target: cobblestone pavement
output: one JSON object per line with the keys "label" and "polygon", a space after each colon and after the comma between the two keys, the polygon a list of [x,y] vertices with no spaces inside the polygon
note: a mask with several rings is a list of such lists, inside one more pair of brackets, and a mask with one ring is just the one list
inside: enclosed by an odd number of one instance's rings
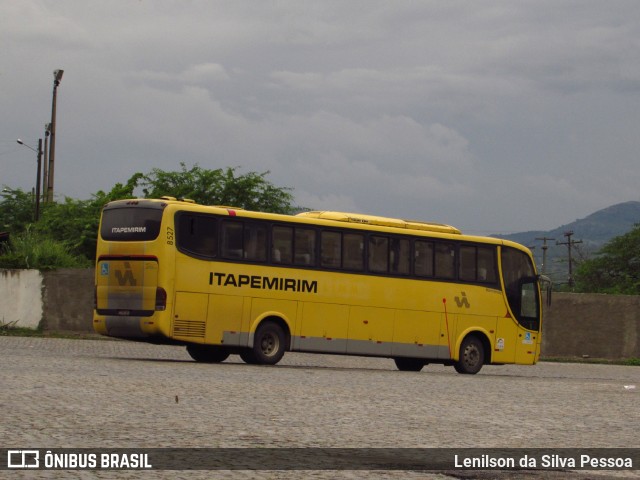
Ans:
{"label": "cobblestone pavement", "polygon": [[[153,345],[121,341],[9,337],[0,337],[0,436],[2,448],[319,447],[361,448],[500,447],[554,448],[565,447],[640,447],[640,368],[589,364],[541,363],[535,366],[487,366],[476,376],[457,375],[452,368],[429,364],[421,373],[398,372],[392,360],[288,353],[276,367],[249,366],[235,356],[218,365],[193,363],[183,347]],[[478,472],[252,471],[187,472],[183,471],[124,472],[104,471],[28,472],[0,471],[0,478],[69,478],[521,478],[640,478],[637,472]]]}

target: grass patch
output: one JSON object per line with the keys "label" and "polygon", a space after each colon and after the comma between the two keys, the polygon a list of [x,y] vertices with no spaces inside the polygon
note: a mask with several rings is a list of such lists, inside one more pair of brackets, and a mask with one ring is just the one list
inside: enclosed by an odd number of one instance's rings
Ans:
{"label": "grass patch", "polygon": [[609,359],[585,357],[541,357],[539,361],[544,362],[569,363],[601,364],[612,365],[635,366],[640,366],[640,358],[630,357],[632,358]]}
{"label": "grass patch", "polygon": [[43,332],[36,330],[27,328],[15,327],[8,327],[5,325],[0,325],[0,336],[15,336],[32,337],[36,337],[43,336]]}
{"label": "grass patch", "polygon": [[117,340],[114,338],[106,337],[98,334],[87,332],[67,332],[45,331],[41,329],[35,329],[20,327],[16,326],[17,321],[13,322],[5,323],[0,322],[0,336],[30,337],[51,338],[85,339],[92,339]]}
{"label": "grass patch", "polygon": [[16,321],[5,323],[2,321],[0,321],[0,336],[9,336],[13,335],[18,336],[37,336],[42,333],[38,330],[27,328],[17,327],[16,325],[18,321]]}
{"label": "grass patch", "polygon": [[58,268],[76,268],[88,266],[87,261],[71,253],[71,248],[63,242],[58,241],[28,229],[24,232],[10,238],[9,245],[3,245],[0,249],[0,268],[13,269],[35,269],[48,270]]}

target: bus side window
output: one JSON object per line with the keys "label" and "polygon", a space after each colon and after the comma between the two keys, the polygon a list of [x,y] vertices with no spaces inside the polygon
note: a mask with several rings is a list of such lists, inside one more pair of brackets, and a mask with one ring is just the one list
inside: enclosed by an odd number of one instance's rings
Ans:
{"label": "bus side window", "polygon": [[216,219],[213,217],[201,215],[191,215],[183,213],[178,216],[177,235],[177,245],[179,250],[201,256],[210,257],[215,257],[217,252],[217,242]]}
{"label": "bus side window", "polygon": [[356,270],[361,271],[364,267],[364,236],[361,234],[357,234],[345,233],[343,239],[343,267],[348,270]]}
{"label": "bus side window", "polygon": [[293,236],[293,228],[281,226],[274,226],[272,230],[272,263],[292,264]]}
{"label": "bus side window", "polygon": [[459,272],[459,279],[463,281],[485,283],[495,283],[497,279],[495,256],[495,248],[466,245],[462,245],[459,250],[460,257]]}
{"label": "bus side window", "polygon": [[478,247],[478,257],[477,261],[478,267],[478,280],[482,282],[492,283],[496,283],[497,279],[496,262],[496,252],[495,248],[487,247]]}
{"label": "bus side window", "polygon": [[406,275],[410,274],[410,244],[409,240],[405,239],[392,238],[390,242],[389,259],[390,269],[391,273]]}
{"label": "bus side window", "polygon": [[454,245],[443,243],[437,243],[435,249],[435,271],[436,277],[440,278],[451,279],[455,277],[455,249]]}
{"label": "bus side window", "polygon": [[222,257],[229,259],[242,259],[243,255],[243,227],[242,223],[229,221],[223,221],[221,230],[222,244]]}
{"label": "bus side window", "polygon": [[415,273],[418,276],[432,277],[434,274],[433,258],[434,246],[433,242],[417,241],[415,243],[414,265]]}
{"label": "bus side window", "polygon": [[385,237],[371,235],[369,238],[368,261],[368,268],[370,272],[385,273],[389,270],[388,269],[389,252],[388,251],[389,239]]}
{"label": "bus side window", "polygon": [[316,249],[316,233],[315,229],[297,228],[295,230],[295,239],[294,244],[295,252],[294,263],[297,265],[303,265],[312,266],[316,265],[315,253]]}
{"label": "bus side window", "polygon": [[477,278],[476,257],[476,246],[464,246],[460,246],[459,252],[460,256],[459,269],[459,279],[465,281],[475,282]]}
{"label": "bus side window", "polygon": [[338,232],[323,231],[321,234],[321,267],[338,268],[341,266],[342,253],[341,244],[341,239],[342,235]]}
{"label": "bus side window", "polygon": [[267,253],[267,230],[266,225],[255,223],[246,223],[244,227],[244,258],[248,260],[259,261],[266,261]]}

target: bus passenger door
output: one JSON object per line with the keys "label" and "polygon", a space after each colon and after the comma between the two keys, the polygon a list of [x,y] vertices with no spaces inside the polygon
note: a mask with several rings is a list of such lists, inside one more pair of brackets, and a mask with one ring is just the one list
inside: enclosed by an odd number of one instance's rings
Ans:
{"label": "bus passenger door", "polygon": [[492,361],[495,363],[513,363],[515,362],[518,325],[508,312],[507,315],[497,318],[496,327],[496,332],[494,346],[494,350],[492,353]]}
{"label": "bus passenger door", "polygon": [[515,362],[518,364],[532,364],[536,361],[538,350],[540,345],[539,340],[539,332],[529,331],[520,328],[516,341],[516,357]]}
{"label": "bus passenger door", "polygon": [[517,313],[520,325],[516,342],[516,357],[515,362],[519,364],[532,364],[536,362],[539,354],[540,342],[540,332],[538,331],[540,327],[540,299],[538,287],[537,278],[532,277],[521,279],[520,286],[520,295],[519,308]]}

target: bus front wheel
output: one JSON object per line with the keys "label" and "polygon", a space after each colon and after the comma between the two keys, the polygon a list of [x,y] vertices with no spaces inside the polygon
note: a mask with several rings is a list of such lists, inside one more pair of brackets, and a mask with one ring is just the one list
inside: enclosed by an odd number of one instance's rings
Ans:
{"label": "bus front wheel", "polygon": [[484,363],[484,347],[481,340],[475,336],[468,336],[463,341],[460,348],[459,360],[454,363],[454,367],[457,372],[463,374],[475,374],[479,372]]}
{"label": "bus front wheel", "polygon": [[225,349],[217,346],[196,344],[191,344],[186,347],[189,354],[195,361],[203,363],[219,363],[225,360],[229,357],[229,352]]}
{"label": "bus front wheel", "polygon": [[276,365],[284,355],[286,347],[286,335],[282,328],[276,323],[272,321],[268,321],[261,324],[257,329],[254,336],[254,344],[252,350],[253,356],[258,364]]}
{"label": "bus front wheel", "polygon": [[395,363],[398,370],[403,371],[417,372],[421,371],[425,364],[426,363],[422,360],[414,358],[398,357],[394,359]]}

